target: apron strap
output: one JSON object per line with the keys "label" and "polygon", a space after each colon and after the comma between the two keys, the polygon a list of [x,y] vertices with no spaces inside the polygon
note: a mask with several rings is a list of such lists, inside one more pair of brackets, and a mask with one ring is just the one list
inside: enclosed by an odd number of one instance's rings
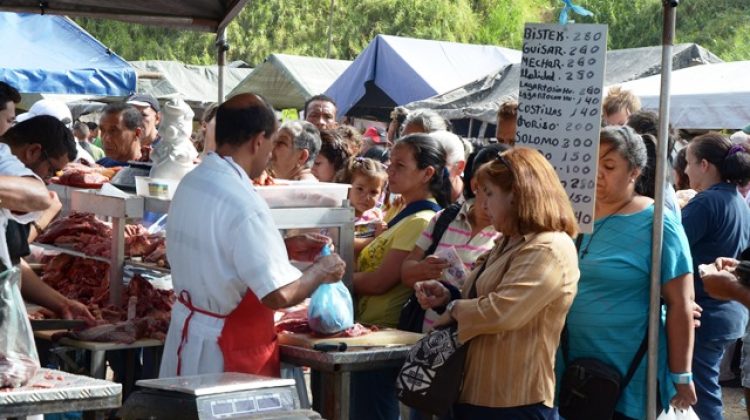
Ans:
{"label": "apron strap", "polygon": [[176,299],[190,311],[183,324],[180,343],[177,352],[177,376],[181,376],[181,355],[184,345],[187,343],[189,327],[192,318],[195,312],[197,312],[207,316],[220,319],[224,319],[228,317],[228,315],[224,315],[211,312],[195,306],[192,303],[190,293],[186,290],[182,290]]}

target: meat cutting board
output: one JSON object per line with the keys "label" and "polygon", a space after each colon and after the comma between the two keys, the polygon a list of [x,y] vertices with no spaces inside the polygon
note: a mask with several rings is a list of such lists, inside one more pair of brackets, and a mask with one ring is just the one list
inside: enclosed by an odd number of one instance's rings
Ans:
{"label": "meat cutting board", "polygon": [[366,346],[412,345],[425,335],[424,334],[391,329],[381,329],[381,330],[357,337],[325,338],[313,337],[309,334],[293,333],[286,332],[278,334],[279,343],[283,345],[288,345],[311,348],[316,344],[323,343],[345,343],[351,346],[357,345]]}

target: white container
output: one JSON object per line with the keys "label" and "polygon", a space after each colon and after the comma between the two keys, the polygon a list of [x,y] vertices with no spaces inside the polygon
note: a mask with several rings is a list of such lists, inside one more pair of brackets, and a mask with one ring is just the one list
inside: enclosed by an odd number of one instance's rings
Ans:
{"label": "white container", "polygon": [[315,182],[299,182],[283,180],[277,180],[281,185],[263,186],[254,187],[261,197],[265,199],[270,208],[304,208],[327,207],[341,207],[344,200],[348,198],[349,184]]}
{"label": "white container", "polygon": [[162,178],[154,178],[137,176],[135,177],[136,185],[136,192],[138,196],[149,197],[163,199],[172,199],[179,182],[178,180]]}

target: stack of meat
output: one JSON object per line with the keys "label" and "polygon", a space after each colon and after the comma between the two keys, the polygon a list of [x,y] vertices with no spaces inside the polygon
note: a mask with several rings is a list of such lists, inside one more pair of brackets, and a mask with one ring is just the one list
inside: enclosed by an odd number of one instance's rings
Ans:
{"label": "stack of meat", "polygon": [[[88,255],[109,258],[111,254],[111,246],[112,230],[109,224],[102,222],[90,213],[81,213],[73,212],[67,217],[56,220],[35,240],[40,243],[70,248]],[[131,257],[142,257],[145,261],[156,263],[162,266],[167,266],[164,237],[159,235],[150,235],[142,225],[126,225],[125,230],[125,255]]]}
{"label": "stack of meat", "polygon": [[290,308],[284,311],[278,311],[276,319],[275,325],[277,333],[282,334],[286,333],[301,334],[308,334],[313,337],[322,338],[333,338],[356,337],[365,335],[378,330],[377,326],[371,325],[367,327],[357,323],[345,330],[334,334],[322,334],[313,330],[310,326],[307,313],[308,309],[306,305],[299,305],[298,307]]}
{"label": "stack of meat", "polygon": [[85,304],[97,320],[97,326],[83,330],[64,333],[60,336],[68,336],[81,340],[129,343],[142,338],[164,339],[168,328],[172,305],[175,300],[174,292],[154,288],[149,281],[137,275],[133,277],[123,294],[123,299],[120,305],[112,305],[109,301],[109,292],[108,263],[61,254],[54,257],[45,265],[43,278],[45,282],[65,296]]}
{"label": "stack of meat", "polygon": [[53,177],[50,181],[54,183],[76,187],[93,188],[100,187],[105,183],[109,182],[113,176],[117,173],[120,168],[107,168],[96,166],[90,166],[79,163],[70,163],[64,168],[59,176]]}

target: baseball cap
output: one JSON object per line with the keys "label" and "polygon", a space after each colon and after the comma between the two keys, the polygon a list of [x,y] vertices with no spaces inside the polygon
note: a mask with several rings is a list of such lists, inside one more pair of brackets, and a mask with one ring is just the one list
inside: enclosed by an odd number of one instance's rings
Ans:
{"label": "baseball cap", "polygon": [[22,122],[37,116],[47,115],[57,118],[70,129],[72,122],[72,115],[70,110],[64,102],[52,99],[41,99],[32,105],[28,112],[20,114],[16,118],[16,122]]}
{"label": "baseball cap", "polygon": [[386,134],[384,130],[376,127],[372,126],[367,128],[363,135],[363,136],[371,139],[375,143],[384,143]]}
{"label": "baseball cap", "polygon": [[126,99],[126,103],[131,105],[145,107],[150,107],[156,111],[156,112],[160,112],[160,106],[158,100],[151,95],[145,94],[134,94]]}

